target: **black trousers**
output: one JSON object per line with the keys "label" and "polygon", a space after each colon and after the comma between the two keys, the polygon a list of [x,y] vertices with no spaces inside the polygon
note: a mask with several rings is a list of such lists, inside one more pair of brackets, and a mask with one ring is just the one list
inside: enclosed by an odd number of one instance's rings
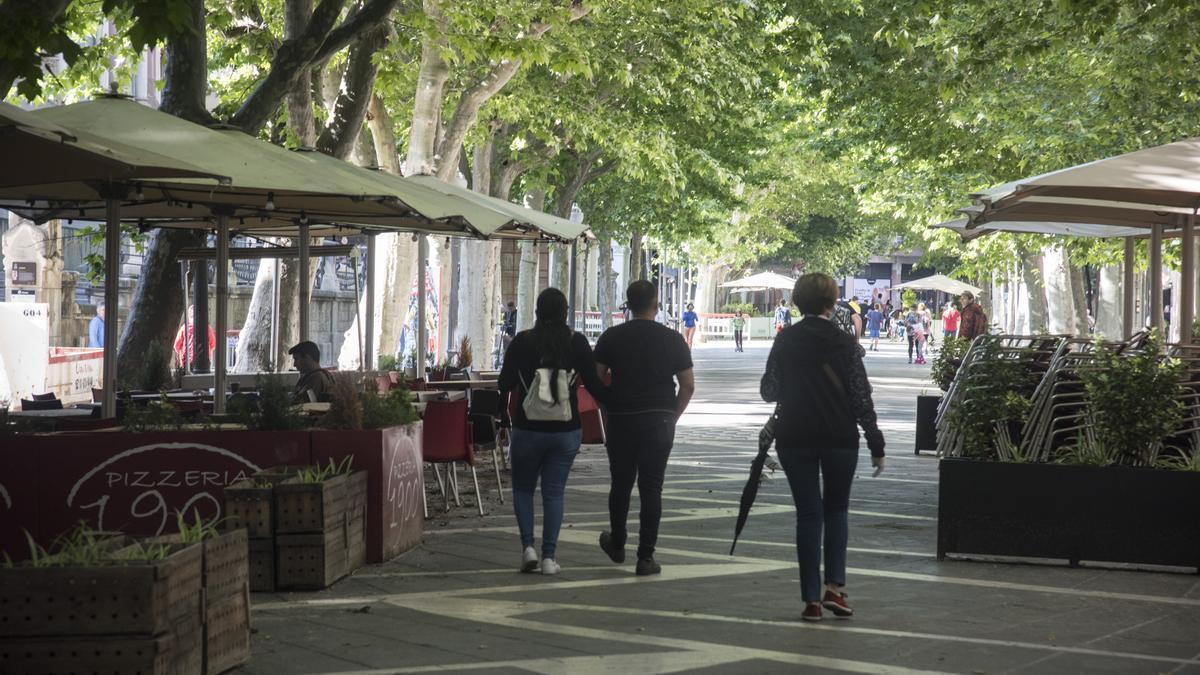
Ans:
{"label": "black trousers", "polygon": [[912,360],[914,351],[915,339],[910,326],[905,332],[907,338],[908,350],[908,357],[910,361]]}
{"label": "black trousers", "polygon": [[734,330],[735,345],[736,349],[740,350],[742,349],[743,341],[742,330]]}
{"label": "black trousers", "polygon": [[607,431],[607,448],[612,482],[609,495],[610,526],[613,538],[618,545],[623,545],[627,537],[627,521],[633,486],[637,485],[640,499],[638,559],[650,558],[654,552],[662,513],[662,491],[668,459],[673,445],[676,417],[673,413],[643,413],[628,415],[609,415]]}

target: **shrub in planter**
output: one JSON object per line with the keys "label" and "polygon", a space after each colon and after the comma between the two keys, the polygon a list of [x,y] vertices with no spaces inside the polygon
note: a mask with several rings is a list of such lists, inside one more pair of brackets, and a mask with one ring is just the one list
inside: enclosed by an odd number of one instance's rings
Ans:
{"label": "shrub in planter", "polygon": [[1020,460],[1018,439],[1013,439],[1013,430],[1018,429],[1030,410],[1030,398],[1037,383],[1037,376],[1031,373],[1021,359],[1001,353],[998,339],[988,337],[978,346],[982,351],[978,360],[973,362],[969,375],[962,385],[970,387],[969,393],[946,412],[946,422],[963,433],[963,456],[974,459],[996,460]]}
{"label": "shrub in planter", "polygon": [[292,401],[292,389],[276,378],[256,377],[257,399],[246,397],[236,397],[230,402],[229,411],[236,422],[242,424],[249,430],[274,431],[287,431],[304,429],[310,426],[305,416],[294,408]]}
{"label": "shrub in planter", "polygon": [[378,360],[378,367],[379,371],[384,372],[396,371],[398,363],[396,356],[388,354],[380,356]]}
{"label": "shrub in planter", "polygon": [[970,346],[970,340],[954,337],[947,337],[943,342],[942,346],[937,352],[931,364],[931,378],[942,391],[948,391],[963,359]]}
{"label": "shrub in planter", "polygon": [[1162,338],[1156,331],[1149,336],[1142,351],[1121,353],[1098,342],[1095,349],[1095,368],[1081,370],[1080,377],[1085,386],[1089,400],[1087,419],[1091,427],[1074,445],[1061,450],[1055,461],[1074,464],[1154,466],[1165,439],[1178,429],[1183,419],[1185,406],[1179,399],[1181,392],[1180,379],[1185,367],[1181,360],[1162,357]]}

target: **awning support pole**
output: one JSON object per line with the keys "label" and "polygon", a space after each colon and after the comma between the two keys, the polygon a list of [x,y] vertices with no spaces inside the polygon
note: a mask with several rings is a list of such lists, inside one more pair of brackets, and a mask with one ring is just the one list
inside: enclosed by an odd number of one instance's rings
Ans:
{"label": "awning support pole", "polygon": [[576,240],[572,240],[570,245],[569,272],[568,313],[568,325],[574,330],[578,329],[576,312],[577,308],[577,266],[578,244]]}
{"label": "awning support pole", "polygon": [[105,273],[105,302],[106,318],[104,324],[102,417],[116,418],[117,364],[118,331],[120,314],[119,299],[120,254],[121,239],[120,218],[121,201],[110,196],[106,202]]}
{"label": "awning support pole", "polygon": [[1132,337],[1134,330],[1134,316],[1135,280],[1134,270],[1135,262],[1136,242],[1134,237],[1129,236],[1124,238],[1123,282],[1122,287],[1123,302],[1122,307],[1123,336],[1127,340]]}
{"label": "awning support pole", "polygon": [[426,360],[427,332],[425,319],[426,313],[426,295],[425,291],[427,271],[426,265],[428,256],[428,244],[426,236],[422,235],[418,237],[417,268],[417,286],[416,351],[417,361],[414,365],[417,378],[422,378],[426,376],[425,366]]}
{"label": "awning support pole", "polygon": [[357,254],[350,256],[354,283],[354,304],[356,315],[353,323],[357,331],[356,336],[357,347],[359,352],[359,372],[367,371],[365,346],[363,340],[363,327],[360,314],[361,304],[361,291],[358,276],[358,257]]}
{"label": "awning support pole", "polygon": [[303,342],[309,340],[309,305],[311,298],[312,281],[310,279],[310,266],[311,262],[309,256],[310,230],[307,218],[301,217],[299,231],[299,309],[298,313],[299,327],[299,341]]}
{"label": "awning support pole", "polygon": [[281,269],[282,260],[276,258],[271,261],[273,268],[273,288],[271,313],[271,357],[270,362],[271,372],[276,373],[281,372],[281,366],[282,358],[279,343],[281,333],[279,324],[281,295],[280,297]]}
{"label": "awning support pole", "polygon": [[374,342],[374,330],[375,292],[376,288],[375,269],[376,232],[366,232],[366,249],[365,272],[366,279],[365,316],[365,328],[364,349],[366,356],[366,370],[372,370],[376,369],[376,350]]}
{"label": "awning support pole", "polygon": [[1179,342],[1186,345],[1192,343],[1192,327],[1195,315],[1196,263],[1195,239],[1194,235],[1195,213],[1187,214],[1182,231],[1182,250],[1179,331],[1180,337]]}
{"label": "awning support pole", "polygon": [[216,341],[214,353],[214,414],[221,414],[225,412],[226,404],[227,341],[227,332],[229,261],[229,238],[228,215],[222,213],[217,216],[216,267],[216,308],[215,327]]}
{"label": "awning support pole", "polygon": [[1149,259],[1150,297],[1149,309],[1150,327],[1162,331],[1164,326],[1163,305],[1162,260],[1163,226],[1159,224],[1153,224],[1151,232]]}

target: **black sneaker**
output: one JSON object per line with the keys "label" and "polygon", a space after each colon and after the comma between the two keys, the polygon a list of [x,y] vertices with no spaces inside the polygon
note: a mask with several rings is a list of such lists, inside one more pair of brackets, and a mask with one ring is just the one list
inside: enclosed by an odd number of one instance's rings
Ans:
{"label": "black sneaker", "polygon": [[636,575],[641,576],[646,576],[658,574],[661,572],[661,566],[652,558],[644,558],[638,560],[636,566]]}
{"label": "black sneaker", "polygon": [[625,553],[623,545],[618,545],[614,542],[610,532],[604,530],[599,537],[599,544],[602,549],[613,562],[619,564],[625,562]]}

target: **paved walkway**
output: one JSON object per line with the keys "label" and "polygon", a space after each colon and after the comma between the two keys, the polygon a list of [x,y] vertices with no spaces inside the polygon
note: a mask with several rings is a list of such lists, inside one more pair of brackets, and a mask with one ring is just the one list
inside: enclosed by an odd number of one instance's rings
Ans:
{"label": "paved walkway", "polygon": [[735,557],[727,556],[738,501],[759,426],[771,408],[758,400],[757,388],[769,343],[754,343],[741,355],[722,345],[697,348],[698,393],[680,428],[668,475],[658,557],[664,568],[661,577],[636,578],[632,564],[611,565],[595,542],[606,525],[607,466],[602,448],[586,448],[575,464],[567,494],[568,512],[559,547],[559,577],[516,574],[520,550],[510,506],[497,503],[495,485],[481,477],[488,515],[480,519],[471,505],[431,520],[423,545],[387,564],[365,568],[327,592],[253,596],[254,656],[245,673],[406,673],[410,672],[589,673],[723,672],[1200,673],[1200,580],[1194,575],[963,561],[935,561],[937,460],[912,455],[915,396],[928,388],[927,367],[909,366],[899,345],[889,344],[866,358],[889,451],[889,467],[881,478],[872,478],[864,447],[851,503],[848,590],[858,615],[852,620],[801,624],[791,499],[781,471],[764,484]]}

